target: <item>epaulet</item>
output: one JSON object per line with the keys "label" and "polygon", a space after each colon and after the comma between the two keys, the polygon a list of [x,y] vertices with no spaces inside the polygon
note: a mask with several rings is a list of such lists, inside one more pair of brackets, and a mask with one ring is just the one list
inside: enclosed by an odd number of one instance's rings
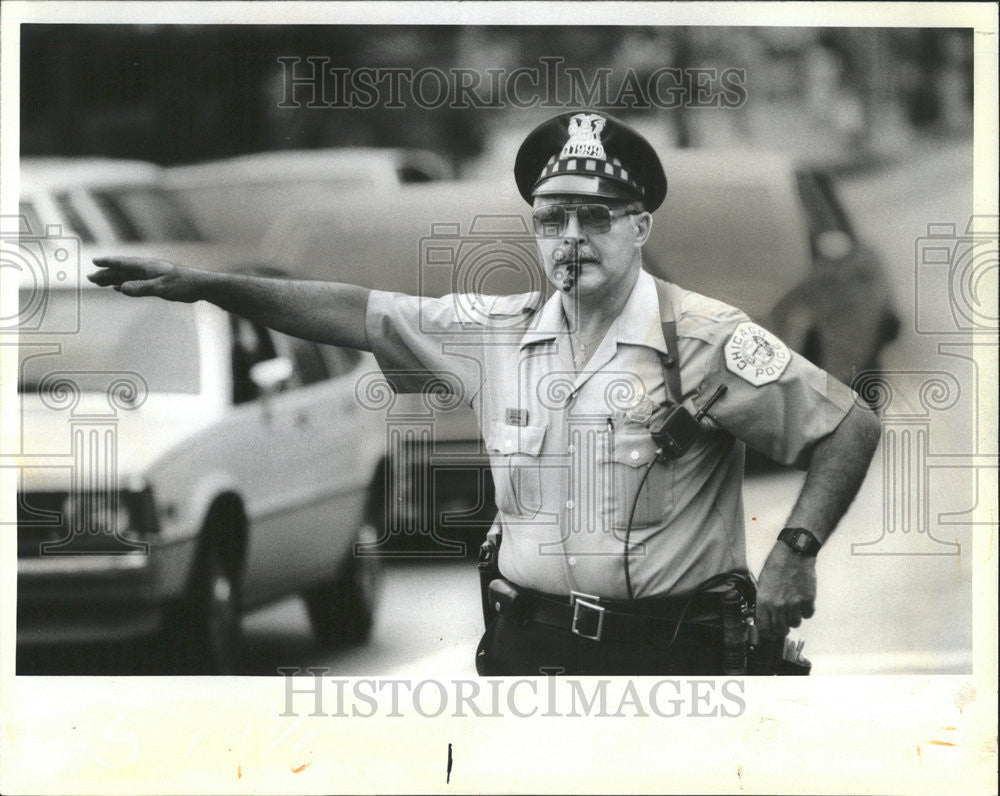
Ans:
{"label": "epaulet", "polygon": [[538,311],[544,303],[544,296],[541,292],[535,291],[533,292],[503,296],[495,296],[488,312],[488,316],[507,317],[521,315],[529,315]]}
{"label": "epaulet", "polygon": [[694,337],[709,343],[721,342],[722,338],[730,334],[739,323],[749,320],[743,311],[724,302],[688,290],[678,289],[674,302],[677,324],[677,334],[682,337]]}

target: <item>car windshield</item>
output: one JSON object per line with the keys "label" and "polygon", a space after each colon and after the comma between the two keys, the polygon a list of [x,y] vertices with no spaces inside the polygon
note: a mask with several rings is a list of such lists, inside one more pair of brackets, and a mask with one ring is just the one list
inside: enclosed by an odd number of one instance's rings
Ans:
{"label": "car windshield", "polygon": [[146,186],[123,186],[118,188],[93,190],[93,197],[102,210],[120,240],[129,242],[164,241],[197,242],[205,239],[196,226],[174,199],[166,191]]}
{"label": "car windshield", "polygon": [[20,305],[23,331],[19,339],[19,391],[34,392],[48,374],[72,372],[70,378],[84,392],[105,391],[114,374],[129,372],[137,374],[147,383],[150,392],[171,393],[196,393],[200,390],[198,341],[193,306],[144,299],[127,300],[112,291],[53,289],[41,294],[20,291]]}

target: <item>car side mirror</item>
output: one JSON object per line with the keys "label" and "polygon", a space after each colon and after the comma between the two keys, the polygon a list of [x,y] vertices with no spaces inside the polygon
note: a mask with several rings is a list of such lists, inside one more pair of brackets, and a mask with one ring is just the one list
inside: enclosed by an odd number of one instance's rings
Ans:
{"label": "car side mirror", "polygon": [[279,392],[290,380],[293,374],[293,364],[287,357],[277,357],[256,363],[250,368],[249,375],[250,379],[264,397]]}

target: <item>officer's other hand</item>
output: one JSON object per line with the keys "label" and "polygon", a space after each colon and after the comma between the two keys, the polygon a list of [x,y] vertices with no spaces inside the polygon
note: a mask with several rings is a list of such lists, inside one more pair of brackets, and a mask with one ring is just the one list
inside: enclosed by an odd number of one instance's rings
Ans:
{"label": "officer's other hand", "polygon": [[803,618],[809,618],[814,614],[817,583],[815,566],[816,558],[798,555],[782,542],[777,542],[765,562],[758,581],[756,622],[761,635],[773,638],[782,638],[788,634],[790,628],[799,626]]}
{"label": "officer's other hand", "polygon": [[133,297],[154,296],[173,301],[190,302],[198,300],[195,288],[198,272],[194,269],[182,267],[157,258],[114,256],[94,257],[93,262],[101,269],[87,275],[88,280],[102,287],[108,286],[125,295]]}

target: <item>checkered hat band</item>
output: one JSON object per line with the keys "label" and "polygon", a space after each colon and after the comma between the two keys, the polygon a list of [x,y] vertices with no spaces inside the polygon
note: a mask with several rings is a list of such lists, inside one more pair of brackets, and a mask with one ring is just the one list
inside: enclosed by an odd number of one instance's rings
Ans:
{"label": "checkered hat band", "polygon": [[600,176],[618,181],[627,185],[640,195],[645,195],[645,191],[628,170],[624,168],[618,158],[612,158],[608,161],[578,157],[562,159],[552,155],[535,185],[548,178],[558,174],[580,174],[588,176]]}

